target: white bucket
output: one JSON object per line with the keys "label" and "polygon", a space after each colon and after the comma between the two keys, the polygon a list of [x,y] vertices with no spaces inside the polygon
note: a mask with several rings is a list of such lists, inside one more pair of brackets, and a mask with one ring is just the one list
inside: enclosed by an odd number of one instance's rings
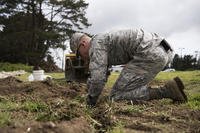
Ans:
{"label": "white bucket", "polygon": [[40,81],[44,80],[44,70],[34,70],[33,73],[33,77],[35,81]]}

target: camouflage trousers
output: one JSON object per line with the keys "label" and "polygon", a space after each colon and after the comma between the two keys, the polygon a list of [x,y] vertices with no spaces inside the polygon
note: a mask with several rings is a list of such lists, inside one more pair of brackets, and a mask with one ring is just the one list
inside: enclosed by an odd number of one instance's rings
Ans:
{"label": "camouflage trousers", "polygon": [[171,62],[173,56],[173,52],[169,50],[170,51],[166,51],[163,47],[159,45],[150,51],[142,51],[137,53],[132,60],[129,61],[125,66],[116,82],[113,87],[110,94],[110,98],[114,100],[114,101],[121,100],[149,100],[150,98],[148,86],[148,83],[153,80],[154,77],[165,67],[167,63]]}

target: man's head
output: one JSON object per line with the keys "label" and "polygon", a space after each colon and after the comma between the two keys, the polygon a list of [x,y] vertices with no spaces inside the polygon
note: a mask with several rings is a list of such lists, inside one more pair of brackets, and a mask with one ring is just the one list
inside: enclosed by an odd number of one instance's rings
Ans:
{"label": "man's head", "polygon": [[79,42],[81,39],[85,34],[84,33],[80,33],[76,32],[78,33],[74,33],[71,38],[70,41],[70,47],[73,53],[76,53],[79,46]]}
{"label": "man's head", "polygon": [[89,58],[89,54],[90,42],[91,38],[85,34],[84,33],[80,33],[76,32],[78,33],[74,33],[71,38],[70,41],[70,47],[73,53],[80,54],[83,59],[86,60]]}

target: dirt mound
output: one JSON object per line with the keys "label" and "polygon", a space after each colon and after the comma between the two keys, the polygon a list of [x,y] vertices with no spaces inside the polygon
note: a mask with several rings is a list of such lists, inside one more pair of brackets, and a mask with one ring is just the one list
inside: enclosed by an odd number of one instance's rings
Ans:
{"label": "dirt mound", "polygon": [[83,107],[81,103],[83,103],[85,98],[81,97],[86,95],[86,87],[84,84],[63,82],[62,85],[56,82],[49,79],[44,81],[27,82],[23,82],[13,77],[9,77],[4,79],[0,79],[0,102],[9,107],[4,107],[2,111],[0,105],[0,112],[4,113],[4,110],[8,109],[7,110],[11,115],[10,117],[13,121],[8,122],[8,126],[0,129],[1,132],[12,132],[16,133],[21,132],[44,132],[61,133],[68,132],[72,133],[79,132],[84,132],[82,133],[88,132],[91,130],[86,118],[82,117],[84,113]]}
{"label": "dirt mound", "polygon": [[30,95],[32,99],[35,99],[43,101],[50,101],[50,99],[55,98],[62,98],[66,99],[69,98],[73,98],[80,95],[85,94],[86,94],[86,87],[80,84],[75,84],[71,83],[67,84],[66,82],[66,86],[62,86],[49,79],[44,81],[27,82],[23,82],[14,77],[7,77],[9,78],[1,79],[0,80],[0,95],[4,95],[4,96],[8,95],[9,97],[12,95],[18,100],[19,100],[24,97],[30,97]]}
{"label": "dirt mound", "polygon": [[10,76],[2,79],[0,79],[0,85],[5,85],[12,84],[21,83],[22,81],[14,77]]}
{"label": "dirt mound", "polygon": [[13,92],[16,93],[20,90],[19,89],[17,86],[21,84],[23,82],[13,77],[6,77],[8,78],[0,79],[0,95],[3,95],[12,94]]}

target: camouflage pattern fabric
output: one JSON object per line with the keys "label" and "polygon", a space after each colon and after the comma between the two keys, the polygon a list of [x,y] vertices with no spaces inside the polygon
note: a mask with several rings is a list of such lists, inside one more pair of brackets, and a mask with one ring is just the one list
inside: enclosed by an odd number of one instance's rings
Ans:
{"label": "camouflage pattern fabric", "polygon": [[110,96],[112,98],[115,100],[149,100],[149,93],[147,84],[155,77],[157,73],[161,71],[166,65],[172,61],[173,55],[173,50],[166,51],[163,46],[160,45],[160,42],[164,39],[153,33],[148,33],[141,29],[130,29],[128,30],[124,30],[102,34],[99,34],[93,37],[91,41],[91,45],[89,53],[90,59],[89,69],[91,74],[87,81],[89,91],[88,94],[91,97],[98,97],[101,93],[107,79],[107,71],[110,66],[115,65],[126,64],[119,77],[113,87]]}

